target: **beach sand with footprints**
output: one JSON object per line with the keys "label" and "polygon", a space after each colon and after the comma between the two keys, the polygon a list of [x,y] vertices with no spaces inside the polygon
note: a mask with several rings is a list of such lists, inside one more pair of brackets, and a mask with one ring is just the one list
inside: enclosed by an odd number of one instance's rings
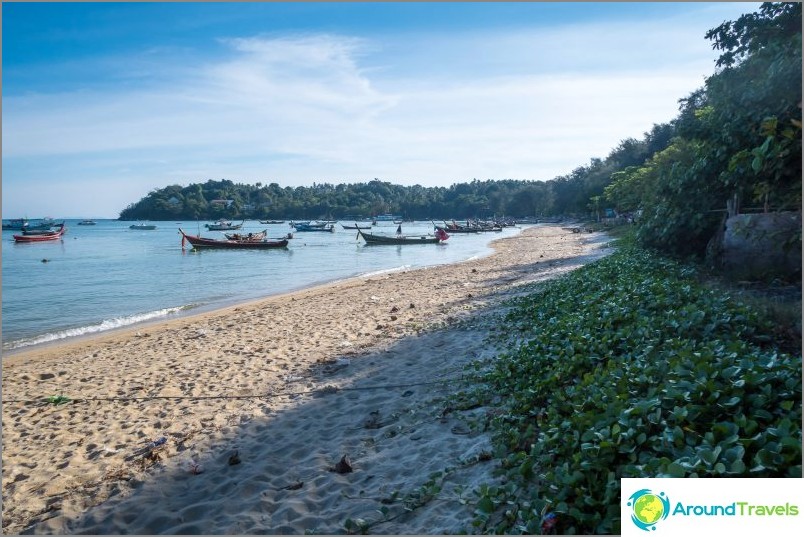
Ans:
{"label": "beach sand with footprints", "polygon": [[3,533],[177,534],[287,534],[360,532],[395,534],[439,534],[471,530],[473,487],[494,481],[490,437],[470,426],[473,421],[484,420],[491,409],[460,410],[451,407],[447,396],[468,389],[464,368],[474,360],[491,359],[497,352],[488,338],[502,314],[505,300],[522,291],[521,285],[554,277],[606,254],[605,235],[573,232],[560,226],[535,226],[514,237],[495,241],[493,255],[461,263],[352,279],[193,316],[14,354],[3,358],[2,393]]}

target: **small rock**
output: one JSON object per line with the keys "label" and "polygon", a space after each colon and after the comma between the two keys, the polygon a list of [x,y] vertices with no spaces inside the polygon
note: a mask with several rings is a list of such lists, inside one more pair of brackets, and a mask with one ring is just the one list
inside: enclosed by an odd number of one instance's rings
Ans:
{"label": "small rock", "polygon": [[241,460],[239,456],[239,453],[236,449],[233,454],[228,458],[228,464],[231,465],[236,465],[241,463]]}
{"label": "small rock", "polygon": [[392,313],[400,311],[398,310],[400,309],[396,306],[393,306],[390,311]]}
{"label": "small rock", "polygon": [[414,303],[412,303],[409,305],[409,309],[415,309],[416,307]]}

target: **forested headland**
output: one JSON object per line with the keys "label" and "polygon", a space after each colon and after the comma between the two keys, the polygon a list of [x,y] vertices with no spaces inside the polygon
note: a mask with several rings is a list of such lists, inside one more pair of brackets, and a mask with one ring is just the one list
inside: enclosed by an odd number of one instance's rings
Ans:
{"label": "forested headland", "polygon": [[170,186],[153,191],[121,212],[120,220],[153,220],[238,218],[343,219],[393,213],[412,219],[445,218],[486,218],[491,216],[538,217],[566,216],[598,219],[608,213],[636,215],[637,237],[642,244],[680,255],[700,255],[726,215],[747,211],[801,211],[801,77],[801,3],[763,3],[759,10],[713,28],[704,36],[720,54],[712,74],[698,90],[679,100],[679,114],[669,123],[656,124],[639,138],[626,138],[604,158],[592,158],[568,174],[543,181],[507,179],[478,179],[445,187],[401,186],[377,179],[346,184],[315,183],[311,186],[283,187],[276,183],[237,184],[225,179]]}

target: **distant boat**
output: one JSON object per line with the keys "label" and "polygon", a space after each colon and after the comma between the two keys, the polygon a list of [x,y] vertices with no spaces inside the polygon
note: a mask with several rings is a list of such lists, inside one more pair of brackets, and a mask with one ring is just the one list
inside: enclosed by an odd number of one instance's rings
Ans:
{"label": "distant boat", "polygon": [[64,224],[64,222],[56,223],[51,217],[47,217],[35,223],[29,222],[21,229],[30,231],[33,230],[41,230],[48,231],[54,228]]}
{"label": "distant boat", "polygon": [[374,219],[374,220],[379,221],[391,221],[400,220],[401,218],[400,216],[391,214],[389,213],[384,213],[386,214],[377,215]]}
{"label": "distant boat", "polygon": [[237,230],[241,228],[244,224],[244,220],[239,224],[234,224],[230,221],[225,219],[221,219],[216,222],[212,224],[205,224],[206,228],[211,231],[222,231]]}
{"label": "distant boat", "polygon": [[367,245],[383,244],[386,245],[391,244],[395,245],[410,244],[438,244],[450,238],[443,230],[437,230],[435,235],[428,234],[422,235],[386,235],[366,233],[362,230],[358,230],[358,236],[363,238]]}
{"label": "distant boat", "polygon": [[281,224],[285,223],[285,220],[259,220],[260,223],[265,225],[266,224]]}
{"label": "distant boat", "polygon": [[51,231],[44,231],[34,234],[13,235],[15,242],[20,243],[24,243],[41,242],[59,240],[67,230],[63,223],[57,226],[58,229]]}
{"label": "distant boat", "polygon": [[154,230],[158,227],[157,226],[152,224],[134,224],[130,226],[129,225],[129,229],[136,230]]}
{"label": "distant boat", "polygon": [[354,225],[349,225],[341,224],[341,226],[345,229],[353,230],[362,229],[371,229],[372,227],[371,223],[370,223],[363,225],[359,225],[358,223],[354,223]]}
{"label": "distant boat", "polygon": [[2,224],[2,230],[22,230],[28,226],[29,222],[27,218],[20,218],[18,219],[12,219],[8,221],[4,221]]}
{"label": "distant boat", "polygon": [[98,223],[93,220],[83,220],[77,223],[79,224],[76,225],[82,225],[86,226],[91,225],[95,225]]}
{"label": "distant boat", "polygon": [[312,222],[299,222],[297,223],[291,222],[291,226],[298,232],[312,232],[316,231],[323,232],[334,232],[334,224],[326,222],[310,223]]}
{"label": "distant boat", "polygon": [[182,246],[184,246],[185,241],[189,242],[195,249],[208,248],[231,249],[259,249],[282,248],[286,247],[288,243],[288,239],[269,239],[251,240],[247,238],[242,240],[233,240],[229,239],[223,240],[205,238],[186,234],[180,227],[179,231],[182,236]]}

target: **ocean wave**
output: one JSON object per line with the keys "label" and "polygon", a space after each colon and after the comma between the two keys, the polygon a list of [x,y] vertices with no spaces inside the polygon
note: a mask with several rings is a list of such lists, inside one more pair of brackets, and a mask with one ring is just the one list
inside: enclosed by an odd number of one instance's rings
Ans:
{"label": "ocean wave", "polygon": [[184,306],[168,308],[127,316],[108,319],[97,324],[73,328],[9,342],[3,345],[4,350],[11,350],[33,345],[48,343],[62,339],[88,335],[116,329],[182,312],[194,308],[198,304],[189,304]]}
{"label": "ocean wave", "polygon": [[409,269],[413,266],[409,264],[407,265],[403,265],[386,269],[379,270],[360,274],[360,277],[371,277],[390,273],[401,272]]}

